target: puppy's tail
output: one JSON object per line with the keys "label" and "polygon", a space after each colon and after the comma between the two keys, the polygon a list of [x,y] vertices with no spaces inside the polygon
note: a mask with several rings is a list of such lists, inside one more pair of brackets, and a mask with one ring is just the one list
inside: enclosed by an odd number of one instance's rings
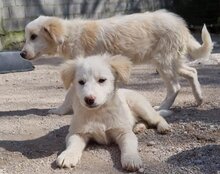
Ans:
{"label": "puppy's tail", "polygon": [[197,42],[193,36],[190,36],[188,44],[188,52],[191,57],[191,58],[195,59],[204,58],[208,58],[210,55],[212,51],[213,47],[213,45],[211,37],[207,29],[205,23],[202,30],[202,35],[201,35],[203,44],[201,45]]}
{"label": "puppy's tail", "polygon": [[172,115],[173,113],[173,111],[169,110],[158,110],[160,111],[156,111],[163,117],[166,117]]}

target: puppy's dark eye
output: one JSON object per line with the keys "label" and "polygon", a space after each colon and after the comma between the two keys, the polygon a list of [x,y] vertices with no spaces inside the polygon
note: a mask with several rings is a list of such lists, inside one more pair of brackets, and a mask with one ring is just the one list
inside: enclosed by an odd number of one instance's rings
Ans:
{"label": "puppy's dark eye", "polygon": [[98,80],[99,83],[103,83],[107,80],[103,78],[102,78]]}
{"label": "puppy's dark eye", "polygon": [[85,83],[85,81],[81,80],[80,80],[77,82],[81,85],[84,85]]}
{"label": "puppy's dark eye", "polygon": [[31,40],[35,40],[37,37],[37,35],[36,34],[32,34],[30,38]]}

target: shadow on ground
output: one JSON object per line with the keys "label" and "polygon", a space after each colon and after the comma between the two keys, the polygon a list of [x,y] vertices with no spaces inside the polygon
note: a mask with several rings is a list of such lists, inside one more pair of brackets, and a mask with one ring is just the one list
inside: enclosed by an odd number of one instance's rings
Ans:
{"label": "shadow on ground", "polygon": [[51,109],[41,109],[33,108],[31,109],[21,110],[5,111],[0,111],[0,117],[3,116],[24,116],[31,115],[44,116],[48,115],[48,111]]}
{"label": "shadow on ground", "polygon": [[37,138],[38,139],[20,141],[10,140],[0,141],[0,147],[12,152],[19,152],[23,155],[30,159],[33,159],[47,157],[55,153],[56,152],[61,151],[65,146],[65,136],[67,135],[68,129],[69,126],[65,126],[50,132],[44,136]]}
{"label": "shadow on ground", "polygon": [[[10,140],[6,140],[0,141],[0,146],[8,151],[13,152],[18,152],[23,153],[21,154],[29,159],[34,159],[47,157],[57,153],[58,154],[60,154],[65,148],[65,138],[68,132],[68,130],[69,126],[64,126],[60,128],[50,132],[44,136],[37,138],[38,139],[20,141]],[[115,144],[111,144],[110,146],[104,145],[100,145],[94,142],[91,142],[86,149],[86,151],[96,151],[96,149],[100,149],[108,151],[110,155],[113,162],[113,167],[119,171],[123,171],[123,170],[120,163],[120,151],[117,145]],[[51,165],[52,168],[56,170],[57,166],[54,158],[54,162]]]}
{"label": "shadow on ground", "polygon": [[220,158],[220,145],[206,145],[206,146],[195,148],[181,152],[168,158],[167,162],[174,165],[181,167],[187,167],[192,166],[190,167],[195,167],[199,168],[201,172],[208,174],[217,174],[220,170],[220,162],[219,164]]}
{"label": "shadow on ground", "polygon": [[62,63],[66,60],[60,57],[53,57],[47,58],[41,57],[43,58],[39,58],[31,62],[35,65],[47,65],[58,66],[62,64]]}
{"label": "shadow on ground", "polygon": [[197,68],[199,79],[199,80],[202,86],[203,85],[211,85],[211,84],[215,85],[220,86],[220,65],[205,65],[205,66]]}
{"label": "shadow on ground", "polygon": [[[195,107],[187,107],[187,106],[183,108],[177,108],[179,107],[173,108],[174,112],[174,114],[168,117],[167,118],[168,122],[171,123],[175,123],[180,121],[183,122],[191,122],[200,121],[205,123],[220,124],[220,108],[216,107],[213,107],[209,109],[203,109]],[[204,103],[203,105],[209,105],[205,103]]]}

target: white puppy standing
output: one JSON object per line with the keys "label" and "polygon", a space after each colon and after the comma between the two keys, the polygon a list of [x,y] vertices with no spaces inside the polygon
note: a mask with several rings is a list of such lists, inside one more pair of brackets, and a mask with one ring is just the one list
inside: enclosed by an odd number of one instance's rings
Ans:
{"label": "white puppy standing", "polygon": [[[190,67],[184,63],[185,58],[190,57],[194,59],[209,57],[212,50],[212,41],[210,35],[204,25],[202,32],[202,39],[203,43],[201,46],[190,33],[184,20],[180,17],[164,10],[157,10],[159,11],[127,15],[98,20],[85,20],[79,19],[69,20],[53,17],[41,16],[28,24],[25,29],[25,35],[26,41],[21,53],[21,56],[27,59],[34,59],[44,54],[58,54],[66,58],[75,58],[80,55],[87,56],[108,52],[114,55],[121,54],[130,58],[135,63],[151,63],[158,71],[165,83],[167,90],[167,94],[159,109],[169,109],[172,105],[180,89],[180,85],[178,81],[178,75],[188,80],[195,98],[198,105],[202,103],[203,99],[199,81],[198,82],[197,72],[195,68]],[[64,102],[60,107],[49,112],[62,115],[70,111],[72,106],[68,102],[70,97],[68,93]]]}
{"label": "white puppy standing", "polygon": [[115,142],[118,144],[121,151],[121,163],[123,168],[130,171],[138,170],[142,165],[141,159],[138,153],[138,144],[136,136],[132,130],[136,122],[141,119],[147,122],[147,124],[157,127],[158,132],[163,133],[169,130],[169,126],[165,119],[159,115],[159,113],[155,111],[145,97],[132,90],[122,89],[117,89],[116,84],[118,79],[126,82],[129,78],[131,67],[131,62],[125,57],[118,55],[113,57],[107,54],[102,55],[92,56],[85,59],[79,58],[73,61],[69,61],[64,67],[62,73],[62,79],[66,88],[70,88],[74,113],[71,124],[69,129],[69,133],[66,138],[66,150],[64,151],[58,156],[57,161],[58,166],[63,167],[74,167],[79,161],[83,151],[90,139],[92,139],[102,144],[107,144],[111,142]]}

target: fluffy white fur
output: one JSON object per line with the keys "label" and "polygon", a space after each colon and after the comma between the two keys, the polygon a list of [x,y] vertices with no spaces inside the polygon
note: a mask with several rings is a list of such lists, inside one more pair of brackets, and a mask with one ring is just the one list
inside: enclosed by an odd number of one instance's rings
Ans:
{"label": "fluffy white fur", "polygon": [[[69,58],[74,58],[79,55],[85,56],[108,52],[114,55],[119,54],[129,57],[135,63],[142,63],[147,62],[153,64],[156,68],[164,81],[167,88],[167,94],[159,109],[167,109],[171,107],[180,89],[178,80],[178,76],[182,76],[188,80],[192,88],[193,94],[199,106],[203,99],[197,75],[197,70],[188,66],[183,62],[186,57],[190,57],[194,59],[208,57],[212,50],[212,41],[209,33],[204,25],[202,32],[202,37],[203,45],[199,44],[190,33],[183,19],[175,14],[162,10],[158,11],[127,15],[98,20],[84,20],[80,19],[68,20],[52,17],[41,16],[28,24],[25,30],[25,34],[26,42],[21,54],[24,58],[33,59],[43,54],[59,54],[64,57]],[[71,108],[66,99],[62,106],[52,112],[59,114],[64,114]],[[69,98],[68,93],[66,98]]]}
{"label": "fluffy white fur", "polygon": [[[169,130],[169,126],[165,119],[159,115],[159,113],[155,111],[145,97],[132,90],[124,89],[117,89],[117,80],[127,81],[128,80],[131,68],[131,62],[125,57],[119,55],[111,57],[110,55],[106,54],[104,55],[98,55],[89,57],[85,59],[81,58],[68,62],[64,67],[62,73],[62,77],[65,87],[70,88],[70,94],[72,98],[72,105],[74,113],[66,140],[66,149],[58,156],[57,161],[58,166],[63,167],[74,167],[79,162],[83,151],[90,139],[94,140],[99,143],[106,144],[113,142],[117,143],[121,151],[121,163],[123,168],[130,171],[136,171],[142,166],[142,162],[138,152],[138,144],[137,139],[133,131],[133,128],[138,131],[137,127],[134,128],[135,124],[140,120],[144,121],[149,125],[157,127],[158,132],[163,133]],[[91,105],[87,104],[85,99],[89,97],[95,100]]]}

